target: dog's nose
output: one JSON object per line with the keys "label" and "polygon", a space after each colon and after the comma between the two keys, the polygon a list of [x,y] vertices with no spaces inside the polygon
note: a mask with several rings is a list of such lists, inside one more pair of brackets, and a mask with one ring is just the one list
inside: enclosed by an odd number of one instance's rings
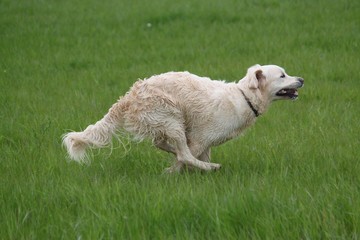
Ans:
{"label": "dog's nose", "polygon": [[304,79],[299,77],[298,80],[301,84],[302,87],[304,84]]}

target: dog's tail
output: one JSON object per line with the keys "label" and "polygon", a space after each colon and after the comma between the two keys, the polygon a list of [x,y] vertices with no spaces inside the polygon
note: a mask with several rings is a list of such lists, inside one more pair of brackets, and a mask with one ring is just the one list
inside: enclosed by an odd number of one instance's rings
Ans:
{"label": "dog's tail", "polygon": [[114,110],[114,105],[107,114],[100,120],[93,125],[89,125],[84,131],[80,132],[69,132],[63,136],[63,144],[66,148],[70,158],[78,162],[84,162],[87,160],[87,156],[86,152],[87,148],[100,148],[108,146],[111,142],[112,136],[116,134],[117,128],[119,125],[119,120],[112,110]]}

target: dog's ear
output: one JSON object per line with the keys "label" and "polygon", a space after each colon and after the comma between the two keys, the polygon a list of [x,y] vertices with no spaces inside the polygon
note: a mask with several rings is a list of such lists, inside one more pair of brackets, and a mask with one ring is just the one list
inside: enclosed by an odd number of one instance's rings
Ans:
{"label": "dog's ear", "polygon": [[247,74],[249,81],[249,88],[251,89],[255,89],[259,88],[259,85],[264,82],[265,78],[261,69],[261,66],[257,64],[249,68]]}

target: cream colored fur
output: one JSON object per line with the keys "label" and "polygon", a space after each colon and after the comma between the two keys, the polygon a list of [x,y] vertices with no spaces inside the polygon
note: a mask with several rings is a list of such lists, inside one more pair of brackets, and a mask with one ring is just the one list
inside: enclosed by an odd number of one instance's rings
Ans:
{"label": "cream colored fur", "polygon": [[94,124],[89,126],[82,132],[71,132],[64,135],[63,142],[71,158],[80,162],[86,159],[86,149],[104,147],[110,144],[112,136],[121,129],[131,133],[136,139],[150,138],[156,147],[176,155],[177,160],[175,164],[167,170],[170,172],[179,171],[186,166],[195,167],[205,170],[214,170],[220,168],[220,164],[210,162],[210,148],[221,144],[237,136],[256,121],[256,117],[248,102],[261,114],[265,112],[272,101],[280,99],[290,99],[290,97],[281,95],[287,89],[294,89],[291,99],[297,97],[295,90],[303,85],[304,79],[288,76],[282,68],[274,65],[261,66],[256,65],[249,68],[245,77],[238,82],[227,83],[223,81],[217,81],[204,77],[200,77],[187,72],[170,72],[154,76],[148,79],[137,81],[128,92],[113,105],[103,119]]}

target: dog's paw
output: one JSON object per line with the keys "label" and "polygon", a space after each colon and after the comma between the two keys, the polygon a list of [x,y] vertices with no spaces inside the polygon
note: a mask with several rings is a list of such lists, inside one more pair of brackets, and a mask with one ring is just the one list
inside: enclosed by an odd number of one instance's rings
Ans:
{"label": "dog's paw", "polygon": [[221,167],[221,165],[216,163],[210,163],[210,170],[214,170],[215,171],[220,169]]}

